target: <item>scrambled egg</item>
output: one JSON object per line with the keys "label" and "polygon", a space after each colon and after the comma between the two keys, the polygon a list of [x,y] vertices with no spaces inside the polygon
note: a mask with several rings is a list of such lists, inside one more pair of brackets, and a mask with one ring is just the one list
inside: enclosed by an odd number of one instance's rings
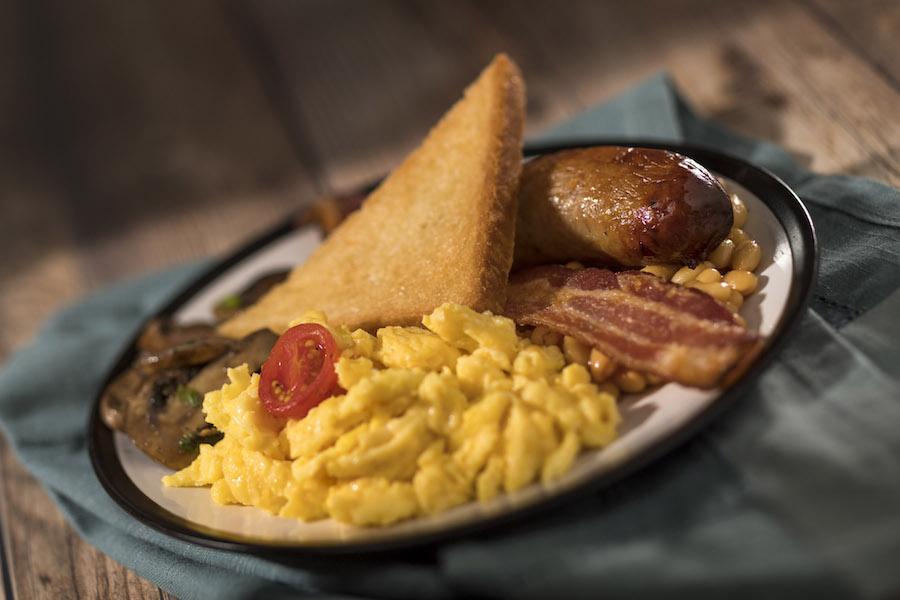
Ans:
{"label": "scrambled egg", "polygon": [[558,346],[540,346],[518,336],[512,320],[448,303],[422,319],[425,327],[384,327],[376,335],[328,325],[322,313],[309,313],[295,323],[316,322],[329,328],[342,352],[335,366],[339,382],[346,394],[327,398],[301,419],[284,419],[270,415],[258,398],[258,374],[250,374],[246,366],[228,370],[230,383],[206,395],[202,406],[208,421],[225,433],[218,445],[201,445],[200,454],[190,466],[162,480],[169,486],[211,486],[212,497],[217,503],[252,505],[279,516],[313,520],[329,517],[357,525],[385,525],[408,518],[437,513],[475,499],[485,501],[537,481],[550,482],[568,471],[582,447],[601,447],[613,441],[620,418],[613,395],[598,390],[585,367],[567,363]]}

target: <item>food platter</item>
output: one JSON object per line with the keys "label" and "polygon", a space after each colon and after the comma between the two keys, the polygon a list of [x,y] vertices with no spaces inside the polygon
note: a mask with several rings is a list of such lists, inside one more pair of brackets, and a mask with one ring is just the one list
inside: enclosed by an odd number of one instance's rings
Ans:
{"label": "food platter", "polygon": [[[378,528],[358,528],[328,520],[310,523],[272,516],[252,507],[222,506],[213,502],[207,489],[166,488],[160,478],[172,472],[141,453],[125,435],[108,429],[99,418],[100,390],[87,423],[89,449],[96,476],[112,499],[137,520],[172,537],[210,547],[256,554],[378,551],[433,542],[509,524],[538,511],[550,511],[580,495],[601,488],[635,472],[677,448],[742,395],[766,369],[799,321],[811,295],[817,270],[816,238],[809,215],[796,195],[775,176],[740,159],[705,149],[647,141],[596,140],[586,143],[526,148],[526,158],[569,147],[593,145],[630,145],[667,149],[690,156],[727,182],[729,191],[737,193],[748,207],[750,216],[745,228],[763,248],[759,270],[760,290],[747,300],[740,312],[749,326],[760,331],[766,344],[757,361],[728,389],[701,390],[670,383],[645,393],[623,397],[619,405],[623,418],[618,439],[603,449],[584,452],[571,471],[549,486],[537,483],[483,504],[471,502],[442,513]],[[214,303],[266,272],[295,266],[319,244],[323,235],[313,225],[299,226],[292,217],[207,270],[159,312],[181,321],[211,320]],[[135,355],[133,338],[109,372],[103,386],[125,368]]]}

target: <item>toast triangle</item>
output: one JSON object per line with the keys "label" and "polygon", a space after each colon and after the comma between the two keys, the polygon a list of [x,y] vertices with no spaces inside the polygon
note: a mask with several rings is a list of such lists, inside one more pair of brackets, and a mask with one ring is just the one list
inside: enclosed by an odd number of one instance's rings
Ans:
{"label": "toast triangle", "polygon": [[414,325],[444,302],[452,301],[479,310],[501,311],[513,252],[517,185],[522,163],[522,135],[525,111],[525,89],[519,69],[507,55],[498,54],[414,151],[369,196],[360,209],[347,218],[288,278],[254,305],[219,326],[222,334],[237,338],[265,326],[280,334],[307,309],[323,310],[332,323],[373,330],[384,325]]}

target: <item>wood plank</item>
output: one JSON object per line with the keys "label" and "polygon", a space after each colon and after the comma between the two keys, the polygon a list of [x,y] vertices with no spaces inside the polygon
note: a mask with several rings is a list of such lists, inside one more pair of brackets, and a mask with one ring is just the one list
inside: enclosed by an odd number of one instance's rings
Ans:
{"label": "wood plank", "polygon": [[[700,109],[744,133],[783,144],[821,171],[867,174],[895,182],[896,151],[888,142],[896,130],[896,96],[879,72],[849,48],[800,3],[773,0],[735,5],[698,0],[675,3],[659,1],[611,4],[581,1],[554,4],[536,1],[479,3],[439,2],[403,4],[410,9],[360,2],[341,3],[349,19],[339,32],[330,26],[324,6],[266,0],[255,4],[257,18],[286,79],[299,122],[307,124],[310,142],[321,150],[330,185],[344,185],[349,172],[376,174],[389,168],[424,135],[434,118],[458,96],[460,88],[495,51],[508,50],[523,68],[529,90],[529,127],[533,129],[584,110],[656,71],[670,71],[688,99]],[[428,72],[444,73],[443,78],[428,77]],[[466,47],[467,38],[478,41]]]}
{"label": "wood plank", "polygon": [[[36,104],[33,122],[45,124],[39,133],[47,158],[64,179],[66,217],[73,223],[78,241],[91,258],[85,270],[87,281],[94,285],[146,268],[179,262],[235,246],[234,235],[250,236],[290,210],[309,183],[240,49],[235,47],[217,4],[211,1],[188,3],[113,3],[96,0],[82,3],[26,3],[26,25],[33,40],[30,89],[24,93],[44,100]],[[146,263],[138,266],[111,247],[130,248]],[[153,233],[173,227],[183,243],[175,244]]]}
{"label": "wood plank", "polygon": [[12,582],[15,597],[19,599],[44,598],[97,598],[174,599],[174,597],[135,575],[80,539],[37,482],[24,469],[12,455],[4,442],[0,441],[0,463],[2,467],[3,522],[10,531],[11,564],[15,566]]}
{"label": "wood plank", "polygon": [[887,81],[896,88],[900,89],[900,18],[900,4],[894,0],[864,0],[857,2],[847,2],[843,0],[803,0],[807,10],[848,47],[865,60]]}
{"label": "wood plank", "polygon": [[483,65],[481,60],[474,62],[441,52],[436,42],[417,21],[425,11],[420,7],[408,10],[406,4],[353,1],[339,3],[339,10],[331,4],[268,1],[259,3],[243,3],[248,16],[243,20],[264,33],[267,53],[274,57],[290,98],[287,104],[297,112],[296,122],[303,126],[302,133],[316,149],[324,168],[324,187],[349,187],[383,173],[394,165],[397,156],[408,151],[456,98],[462,88]]}
{"label": "wood plank", "polygon": [[0,233],[0,255],[14,259],[0,261],[0,339],[0,362],[30,337],[39,323],[47,317],[55,306],[80,294],[84,289],[78,278],[79,267],[60,249],[72,246],[72,231],[64,219],[51,218],[59,213],[62,202],[56,177],[41,160],[40,151],[28,113],[30,101],[26,92],[29,76],[24,58],[27,51],[20,7],[12,3],[0,3],[0,83],[0,144]]}
{"label": "wood plank", "polygon": [[[849,48],[802,5],[790,2],[720,3],[692,1],[676,3],[660,2],[625,3],[614,12],[602,3],[567,3],[568,11],[541,4],[516,16],[494,2],[483,5],[503,14],[496,22],[507,28],[507,37],[522,46],[535,48],[549,72],[543,72],[526,58],[524,65],[531,91],[545,80],[566,91],[572,103],[565,111],[573,113],[599,102],[639,77],[663,69],[671,74],[688,100],[702,112],[746,134],[782,144],[820,171],[867,175],[898,184],[896,141],[900,124],[897,91],[866,60]],[[617,35],[609,26],[585,27],[578,23],[612,24],[631,35]],[[548,29],[553,43],[534,43]]]}
{"label": "wood plank", "polygon": [[[59,306],[107,282],[150,269],[230,249],[300,204],[310,193],[310,179],[298,160],[279,122],[214,2],[134,4],[101,2],[53,3],[37,2],[0,3],[0,163],[1,255],[15,259],[0,261],[0,363],[33,335],[40,324]],[[0,445],[0,517],[11,571],[9,584],[19,598],[105,597],[162,598],[170,597],[81,541],[44,492],[4,445]]]}
{"label": "wood plank", "polygon": [[863,58],[850,49],[801,5],[786,2],[779,10],[768,13],[753,13],[742,4],[734,6],[734,14],[725,22],[714,20],[705,26],[727,31],[727,40],[713,52],[689,55],[695,59],[689,62],[687,52],[675,53],[672,57],[683,59],[671,68],[684,89],[706,76],[717,83],[692,90],[689,95],[701,110],[718,116],[726,123],[745,133],[777,142],[807,160],[812,168],[820,172],[870,176],[895,185],[900,184],[900,156],[896,142],[900,133],[900,93]]}

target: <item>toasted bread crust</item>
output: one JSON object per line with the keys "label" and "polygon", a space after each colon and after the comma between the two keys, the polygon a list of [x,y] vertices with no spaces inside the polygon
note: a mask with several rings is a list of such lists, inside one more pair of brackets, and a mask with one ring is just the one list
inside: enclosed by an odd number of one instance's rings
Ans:
{"label": "toasted bread crust", "polygon": [[504,299],[506,282],[512,262],[516,211],[516,190],[522,162],[522,136],[525,108],[524,82],[515,63],[502,53],[485,69],[459,100],[439,121],[421,144],[316,251],[281,284],[244,312],[223,323],[220,332],[236,338],[266,326],[281,334],[305,310],[323,310],[331,322],[371,330],[384,325],[413,325],[443,302],[452,301],[480,310],[500,311]]}

